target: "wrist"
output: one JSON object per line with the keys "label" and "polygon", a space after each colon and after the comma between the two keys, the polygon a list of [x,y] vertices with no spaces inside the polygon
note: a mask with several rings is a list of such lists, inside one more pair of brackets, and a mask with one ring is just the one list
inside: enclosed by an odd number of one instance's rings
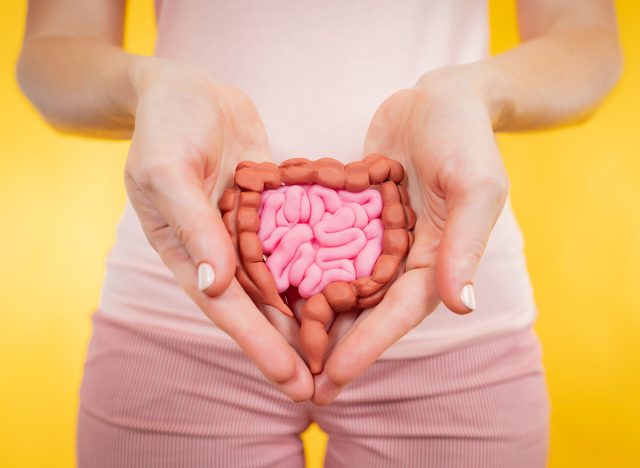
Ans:
{"label": "wrist", "polygon": [[128,76],[131,87],[131,94],[129,103],[131,112],[135,116],[136,109],[139,101],[157,77],[161,75],[163,69],[169,66],[164,59],[150,56],[132,56],[128,72]]}
{"label": "wrist", "polygon": [[139,101],[149,94],[174,96],[177,89],[185,89],[185,84],[191,89],[197,89],[208,94],[215,98],[217,86],[205,70],[199,67],[167,59],[151,56],[134,56],[129,69],[129,78],[131,83],[132,95],[130,102],[132,111],[134,116]]}
{"label": "wrist", "polygon": [[450,99],[451,97],[475,100],[479,102],[486,111],[494,132],[502,129],[513,114],[514,102],[509,92],[509,86],[497,67],[488,60],[468,64],[448,66],[425,73],[414,86],[427,93],[430,98],[437,99]]}

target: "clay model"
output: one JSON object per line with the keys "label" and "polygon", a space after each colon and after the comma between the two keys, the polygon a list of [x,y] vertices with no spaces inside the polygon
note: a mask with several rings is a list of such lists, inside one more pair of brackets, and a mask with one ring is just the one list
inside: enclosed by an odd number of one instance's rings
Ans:
{"label": "clay model", "polygon": [[337,313],[368,308],[379,303],[390,286],[403,269],[406,256],[413,241],[413,228],[417,217],[409,204],[404,170],[401,164],[380,154],[371,154],[362,160],[344,165],[335,159],[325,158],[314,161],[302,158],[289,159],[278,166],[272,163],[241,162],[236,168],[234,187],[226,190],[219,202],[224,222],[236,247],[238,258],[237,279],[256,304],[272,306],[288,315],[294,316],[293,298],[301,298],[305,301],[296,317],[300,323],[300,345],[312,373],[321,372],[328,347],[328,330]]}

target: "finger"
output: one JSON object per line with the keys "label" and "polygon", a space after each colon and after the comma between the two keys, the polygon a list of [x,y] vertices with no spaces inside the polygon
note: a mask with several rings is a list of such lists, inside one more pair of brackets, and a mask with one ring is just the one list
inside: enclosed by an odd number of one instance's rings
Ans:
{"label": "finger", "polygon": [[228,289],[222,294],[215,298],[210,298],[200,295],[200,306],[214,323],[233,338],[246,354],[257,366],[265,376],[294,401],[304,401],[310,399],[313,393],[313,379],[308,369],[298,354],[289,344],[280,332],[274,328],[246,294],[235,278]]}
{"label": "finger", "polygon": [[233,280],[229,288],[215,298],[210,298],[200,293],[195,277],[196,267],[189,254],[168,225],[164,228],[154,231],[151,236],[164,262],[169,265],[179,284],[213,322],[234,339],[265,376],[269,380],[294,401],[307,401],[313,393],[313,379],[303,360],[281,335],[269,322],[243,291],[237,280]]}
{"label": "finger", "polygon": [[198,289],[210,296],[218,295],[228,287],[235,273],[236,259],[233,244],[217,210],[205,192],[202,178],[190,170],[183,167],[169,167],[159,166],[149,171],[150,176],[143,190],[145,194],[174,232],[178,240],[185,248],[197,269]]}
{"label": "finger", "polygon": [[325,370],[319,374],[314,376],[314,391],[312,399],[313,403],[319,406],[325,406],[331,404],[343,390],[344,386],[337,385],[330,379]]}
{"label": "finger", "polygon": [[289,306],[293,313],[297,323],[301,323],[302,319],[302,309],[305,302],[305,299],[301,297],[297,289],[295,288],[289,288],[285,293],[286,302]]}
{"label": "finger", "polygon": [[354,310],[355,311],[340,312],[331,325],[329,332],[329,339],[327,355],[329,355],[336,344],[338,342],[343,339],[355,323],[356,319],[365,317],[368,312],[366,311],[359,312]]}
{"label": "finger", "polygon": [[441,300],[452,311],[458,313],[467,313],[477,308],[473,284],[476,271],[492,230],[504,205],[507,192],[506,178],[491,176],[479,182],[449,189],[446,195],[448,211],[436,262],[436,284]]}
{"label": "finger", "polygon": [[260,309],[272,326],[282,334],[293,348],[299,353],[301,353],[300,342],[300,327],[295,318],[284,314],[281,311],[274,307],[269,305],[261,305]]}
{"label": "finger", "polygon": [[[329,345],[327,355],[330,356],[336,344],[347,335],[352,328],[357,319],[362,318],[369,312],[364,310],[361,314],[358,311],[342,312],[334,321],[329,330]],[[325,372],[322,372],[314,377],[314,393],[313,402],[319,405],[325,405],[333,402],[343,388],[331,382]]]}
{"label": "finger", "polygon": [[[381,355],[398,340],[423,320],[425,316],[433,310],[439,301],[434,288],[427,287],[433,280],[433,269],[417,268],[402,275],[391,287],[379,305],[372,309],[361,319],[357,320],[340,342],[336,344],[321,374],[316,377],[316,386],[313,401],[318,404],[329,404],[335,397],[340,389],[358,377]],[[413,291],[408,295],[406,291]]]}

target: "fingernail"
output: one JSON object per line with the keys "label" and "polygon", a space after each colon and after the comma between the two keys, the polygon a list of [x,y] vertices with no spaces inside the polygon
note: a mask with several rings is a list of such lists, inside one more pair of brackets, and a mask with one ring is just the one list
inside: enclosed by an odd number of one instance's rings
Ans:
{"label": "fingernail", "polygon": [[212,266],[207,263],[201,263],[198,268],[198,287],[201,292],[213,284],[215,278],[215,274]]}
{"label": "fingernail", "polygon": [[472,284],[466,284],[462,289],[460,296],[462,303],[468,308],[472,311],[476,309],[476,303],[474,289]]}

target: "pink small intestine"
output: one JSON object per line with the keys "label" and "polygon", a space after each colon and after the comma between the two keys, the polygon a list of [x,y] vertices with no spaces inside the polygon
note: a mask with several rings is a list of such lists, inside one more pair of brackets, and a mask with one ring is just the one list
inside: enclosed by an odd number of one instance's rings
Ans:
{"label": "pink small intestine", "polygon": [[349,282],[371,274],[375,263],[382,252],[382,243],[384,228],[380,218],[383,206],[381,194],[377,189],[368,189],[358,192],[331,189],[317,184],[309,185],[293,185],[264,191],[259,209],[260,225],[258,235],[262,243],[267,266],[275,280],[278,291],[282,293],[292,286],[297,287],[302,298],[308,298],[323,291],[328,284],[335,281]]}

